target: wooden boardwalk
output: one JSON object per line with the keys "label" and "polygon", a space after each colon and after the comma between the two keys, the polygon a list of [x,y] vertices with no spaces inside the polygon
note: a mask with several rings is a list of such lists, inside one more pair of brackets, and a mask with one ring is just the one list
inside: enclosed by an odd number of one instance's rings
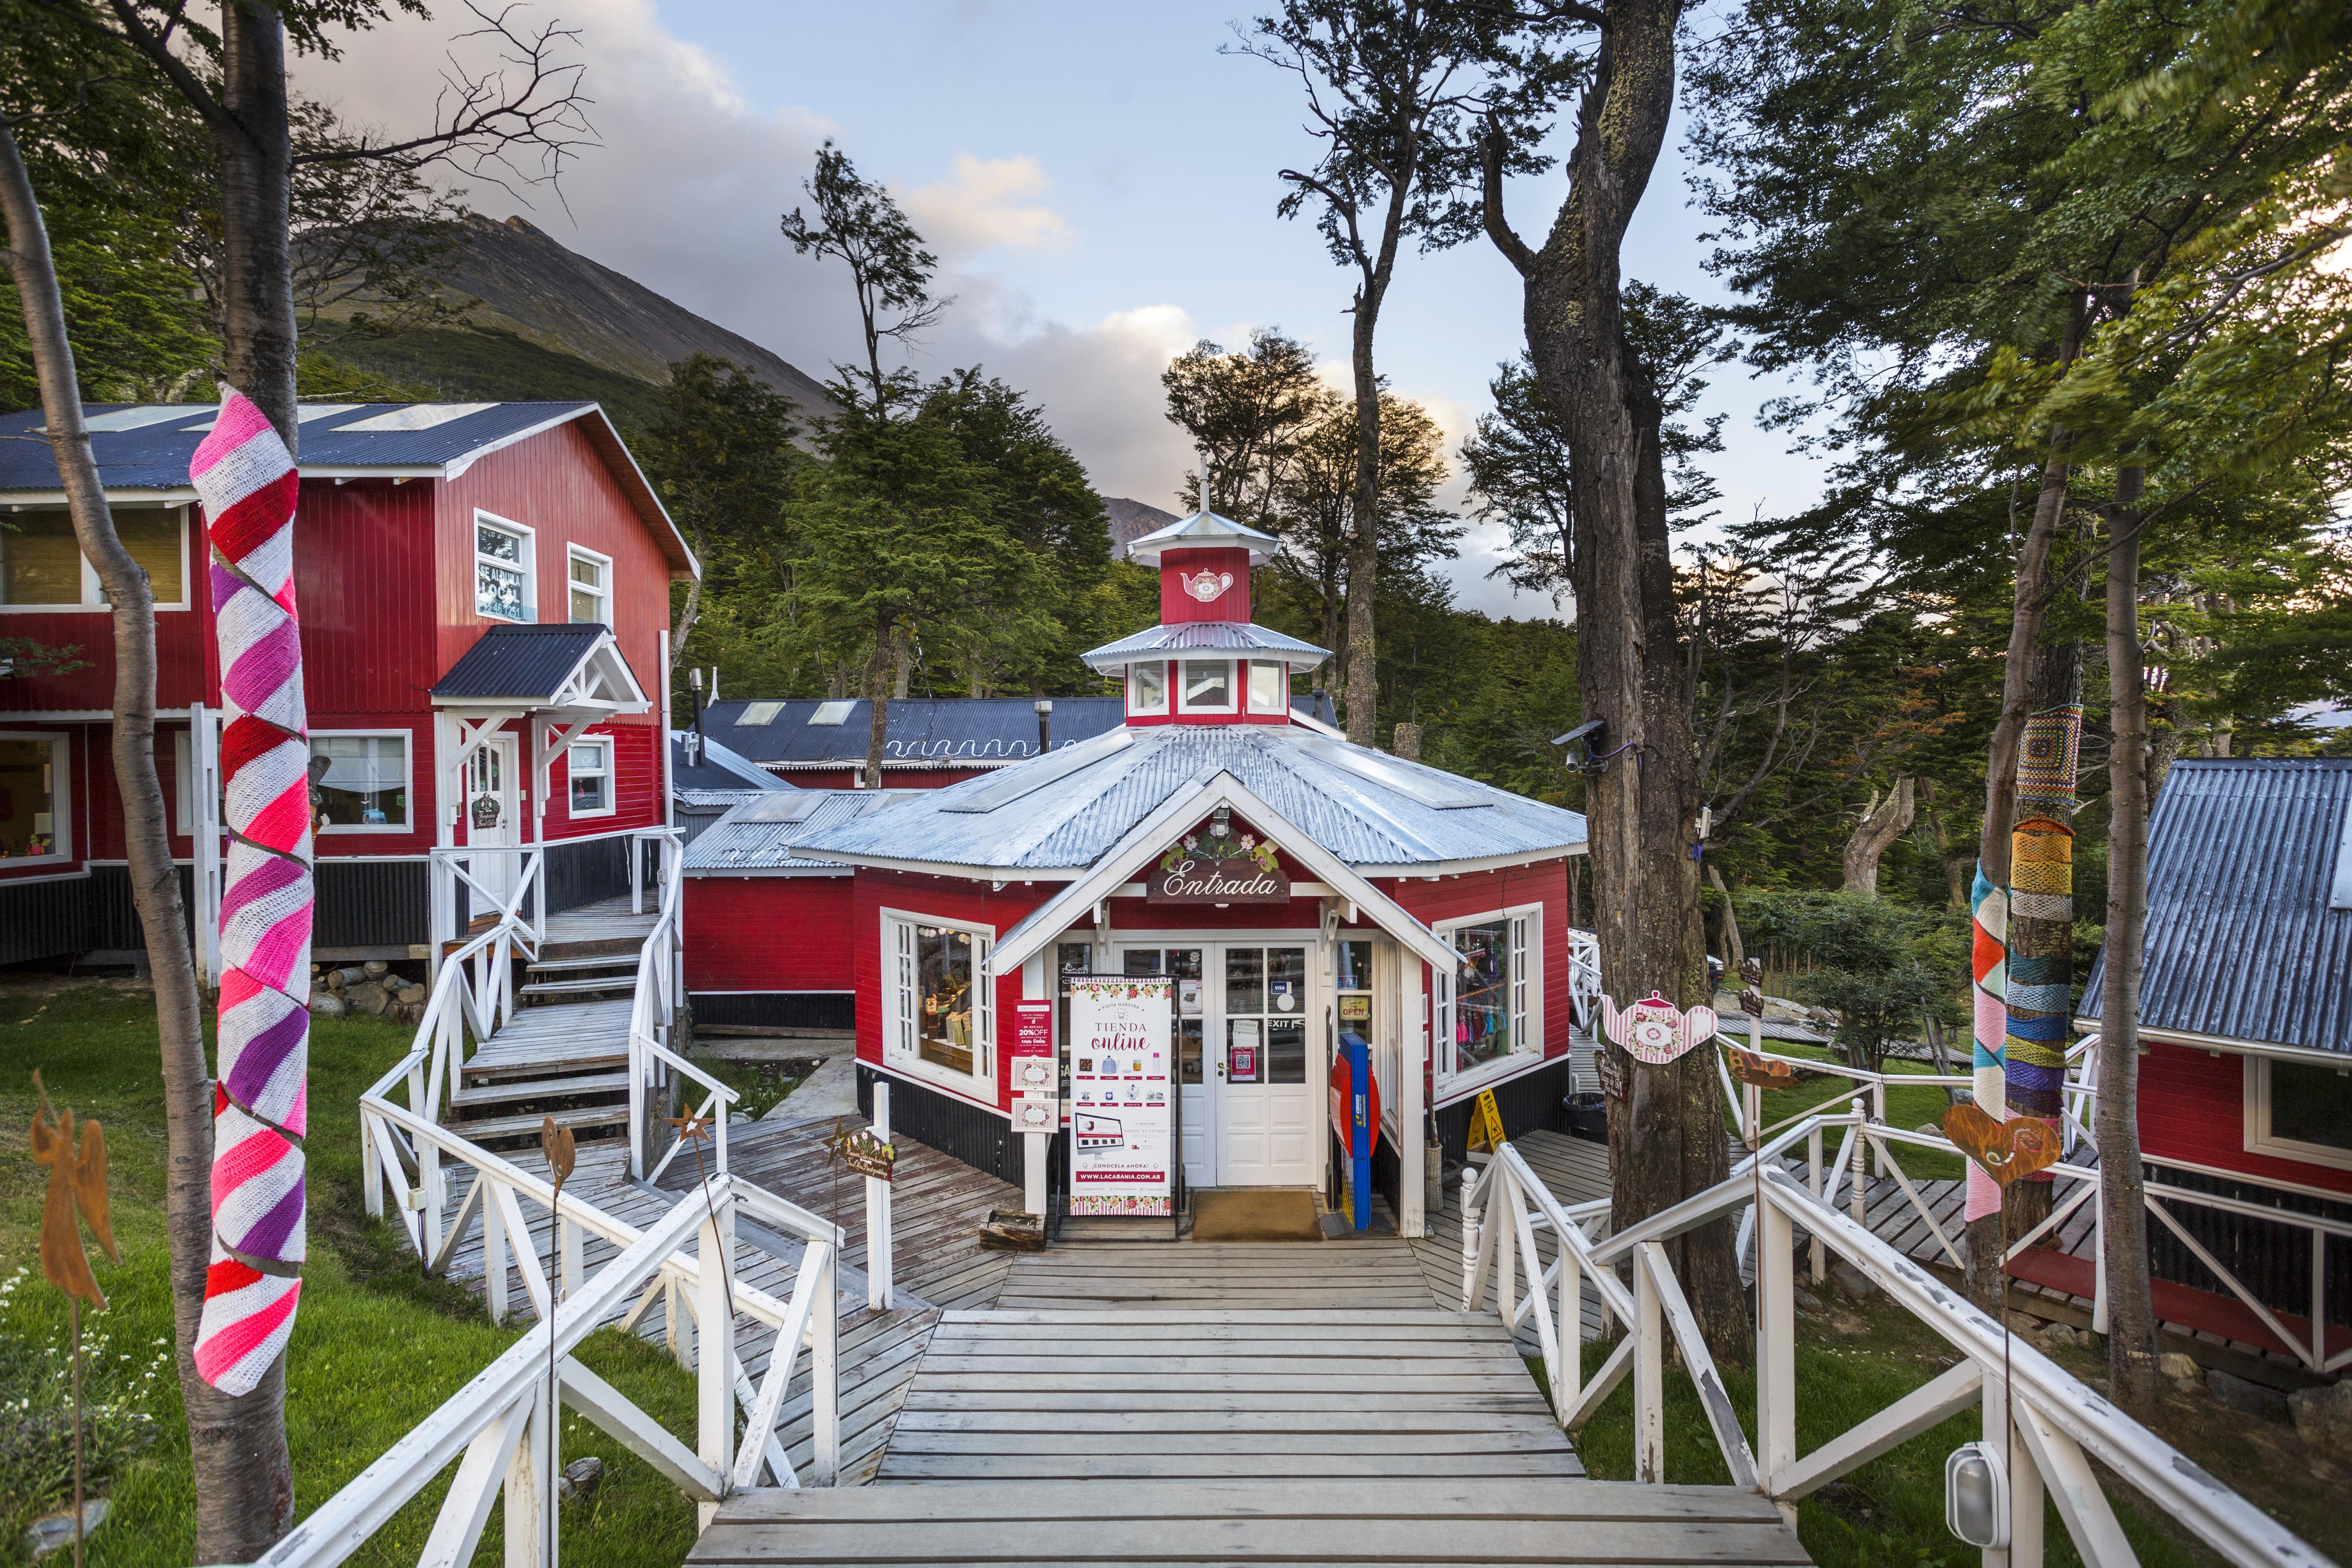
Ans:
{"label": "wooden boardwalk", "polygon": [[1422,1310],[1436,1306],[1409,1245],[1390,1239],[1314,1243],[1068,1243],[1015,1258],[994,1304],[1007,1310],[1165,1308],[1347,1309],[1359,1311]]}

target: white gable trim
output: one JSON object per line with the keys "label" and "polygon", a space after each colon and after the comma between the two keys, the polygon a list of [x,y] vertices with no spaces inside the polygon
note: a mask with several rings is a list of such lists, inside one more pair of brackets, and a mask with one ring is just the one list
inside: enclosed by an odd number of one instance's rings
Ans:
{"label": "white gable trim", "polygon": [[1450,969],[1459,955],[1430,929],[1249,790],[1232,773],[1222,771],[1169,799],[1137,826],[1088,870],[1003,935],[990,958],[990,971],[998,977],[1015,973],[1025,959],[1039,952],[1063,931],[1081,922],[1097,901],[1118,895],[1121,886],[1161,852],[1175,837],[1222,804],[1245,818],[1264,835],[1276,838],[1282,851],[1317,874],[1333,896],[1352,900],[1361,913],[1426,962]]}

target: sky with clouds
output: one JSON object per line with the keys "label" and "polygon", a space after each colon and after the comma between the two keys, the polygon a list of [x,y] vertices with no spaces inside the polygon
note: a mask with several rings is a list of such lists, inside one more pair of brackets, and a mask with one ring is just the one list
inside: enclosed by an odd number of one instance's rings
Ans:
{"label": "sky with clouds", "polygon": [[[1349,287],[1308,223],[1278,218],[1279,169],[1311,160],[1296,79],[1229,50],[1245,9],[1184,0],[1115,5],[1003,0],[530,0],[516,19],[575,26],[597,140],[564,174],[560,195],[469,183],[469,205],[495,218],[520,213],[569,247],[772,349],[817,376],[859,350],[845,271],[793,253],[778,231],[823,137],[835,138],[866,177],[887,183],[943,261],[939,284],[956,302],[911,361],[925,375],[975,363],[1034,395],[1103,491],[1168,508],[1192,458],[1181,433],[1163,418],[1160,369],[1200,337],[1238,345],[1255,324],[1277,325],[1312,345],[1344,387]],[[1517,275],[1484,243],[1402,261],[1379,331],[1378,358],[1393,388],[1425,404],[1456,445],[1487,405],[1486,382],[1523,342]],[[450,55],[476,67],[488,58],[458,0],[440,0],[432,20],[402,17],[353,42],[339,62],[301,64],[300,83],[360,121],[398,131],[425,120]],[[1794,510],[1816,493],[1813,468],[1754,424],[1759,405],[1789,388],[1731,367],[1717,376],[1702,412],[1725,411],[1727,452],[1714,459],[1728,516]],[[1661,164],[1625,250],[1625,274],[1709,300],[1721,293],[1706,276],[1678,145]],[[1475,527],[1453,572],[1459,602],[1500,616],[1549,615],[1551,606],[1490,580],[1501,531]],[[1547,228],[1565,186],[1558,174],[1515,183],[1507,205],[1523,234]]]}

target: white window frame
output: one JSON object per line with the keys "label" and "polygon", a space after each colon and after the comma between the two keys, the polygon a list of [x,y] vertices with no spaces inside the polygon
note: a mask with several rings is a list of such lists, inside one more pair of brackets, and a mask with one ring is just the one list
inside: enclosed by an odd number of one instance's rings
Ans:
{"label": "white window frame", "polygon": [[1439,974],[1431,1005],[1434,1024],[1431,1044],[1433,1080],[1437,1097],[1452,1099],[1496,1080],[1510,1078],[1542,1059],[1545,1052],[1543,905],[1537,901],[1433,922],[1432,931],[1451,948],[1455,931],[1507,921],[1513,969],[1510,979],[1512,1049],[1506,1055],[1465,1071],[1454,1070],[1455,999],[1453,973]]}
{"label": "white window frame", "polygon": [[[1169,660],[1149,660],[1131,664],[1128,670],[1128,710],[1132,714],[1150,716],[1161,716],[1169,713],[1171,690],[1169,677]],[[1160,676],[1160,700],[1156,704],[1147,705],[1139,695],[1142,685],[1140,677],[1143,672],[1156,668]]]}
{"label": "white window frame", "polygon": [[[998,932],[993,925],[885,907],[880,912],[884,1016],[884,1062],[897,1074],[921,1081],[992,1110],[997,1110],[996,984],[987,968]],[[974,1072],[966,1078],[920,1057],[916,1013],[919,973],[912,941],[918,927],[948,928],[973,937]]]}
{"label": "white window frame", "polygon": [[[614,625],[614,581],[612,557],[575,543],[567,545],[565,580],[565,607],[567,621],[572,624],[596,624],[610,627]],[[593,621],[582,622],[572,619],[571,595],[586,590],[572,577],[572,564],[575,562],[587,562],[599,567],[602,586],[593,591],[599,602],[600,613]]]}
{"label": "white window frame", "polygon": [[[192,730],[183,728],[174,732],[175,799],[173,831],[178,836],[192,837],[195,828],[194,784],[194,769]],[[225,784],[224,780],[224,799],[217,804],[216,826],[226,825]]]}
{"label": "white window frame", "polygon": [[[1181,658],[1175,660],[1174,699],[1177,711],[1183,714],[1232,715],[1240,712],[1244,696],[1236,678],[1235,659]],[[1192,703],[1184,697],[1185,667],[1192,663],[1221,663],[1225,666],[1227,679],[1225,684],[1231,700],[1223,705],[1215,706]]]}
{"label": "white window frame", "polygon": [[[0,738],[12,742],[47,742],[50,747],[52,838],[52,853],[38,857],[14,857],[0,861],[0,885],[40,879],[49,867],[70,865],[77,858],[73,832],[71,753],[68,736],[59,731],[0,731]],[[50,875],[79,875],[82,872],[54,872]]]}
{"label": "white window frame", "polygon": [[[591,731],[577,738],[566,745],[564,756],[565,765],[564,800],[569,819],[573,821],[614,816],[617,809],[614,744],[613,735]],[[604,767],[584,776],[603,778],[604,804],[602,807],[581,809],[572,805],[572,783],[575,775],[573,755],[583,744],[602,747],[604,754]]]}
{"label": "white window frame", "polygon": [[[1260,714],[1284,714],[1289,710],[1288,667],[1279,661],[1266,660],[1243,661],[1247,676],[1243,682],[1249,712]],[[1276,700],[1270,705],[1260,705],[1255,700],[1254,678],[1260,669],[1271,672],[1276,681]]]}
{"label": "white window frame", "polygon": [[[397,739],[403,743],[409,787],[404,792],[404,819],[397,824],[330,824],[317,829],[318,835],[404,835],[416,832],[416,773],[417,743],[415,732],[405,728],[388,729],[313,730],[308,734],[310,741],[335,738]],[[192,807],[192,798],[184,793],[183,801]],[[221,819],[226,823],[226,816],[225,808]]]}
{"label": "white window frame", "polygon": [[[2249,1152],[2337,1169],[2352,1169],[2352,1151],[2276,1137],[2271,1130],[2273,1058],[2250,1052],[2244,1058],[2244,1149]],[[2306,1061],[2303,1064],[2325,1068],[2328,1064]],[[2352,1068],[2352,1058],[2344,1064]]]}
{"label": "white window frame", "polygon": [[[78,603],[53,605],[25,605],[0,603],[0,615],[59,615],[110,614],[112,607],[103,601],[104,587],[91,562],[78,551],[80,572],[80,599]],[[152,607],[158,613],[189,611],[193,606],[192,570],[190,557],[190,509],[184,504],[160,508],[113,507],[118,511],[163,510],[175,515],[179,528],[181,596],[175,601],[157,601]],[[50,510],[65,509],[43,506],[28,510]],[[6,549],[5,540],[0,540],[0,552]]]}
{"label": "white window frame", "polygon": [[[540,618],[537,588],[535,530],[527,525],[478,508],[472,512],[473,538],[469,540],[469,558],[477,571],[468,580],[468,593],[476,606],[474,618],[501,624],[533,624]],[[522,580],[523,613],[519,621],[482,612],[479,606],[478,573],[485,562],[503,571],[520,566]],[[510,563],[481,554],[478,531],[486,526],[519,536],[520,541],[520,562]]]}

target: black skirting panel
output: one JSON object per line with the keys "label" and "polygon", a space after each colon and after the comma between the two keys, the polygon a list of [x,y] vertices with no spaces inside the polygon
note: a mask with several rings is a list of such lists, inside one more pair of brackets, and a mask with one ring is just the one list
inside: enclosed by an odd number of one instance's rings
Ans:
{"label": "black skirting panel", "polygon": [[[105,950],[116,952],[142,949],[145,944],[144,928],[136,912],[129,868],[123,865],[93,866],[89,884],[89,912],[85,950]],[[175,877],[185,926],[193,942],[194,868],[175,867]]]}
{"label": "black skirting panel", "polygon": [[855,993],[689,993],[689,998],[697,1023],[707,1027],[768,1027],[779,1029],[846,1031],[855,1027]]}
{"label": "black skirting panel", "polygon": [[323,948],[414,945],[429,942],[429,866],[427,860],[366,861],[321,858],[315,864],[317,903],[313,944]]}
{"label": "black skirting panel", "polygon": [[1021,1146],[1006,1117],[878,1070],[861,1061],[857,1068],[857,1099],[860,1111],[871,1117],[873,1083],[886,1077],[890,1086],[891,1128],[894,1134],[900,1133],[1016,1186],[1023,1181]]}
{"label": "black skirting panel", "polygon": [[625,837],[580,841],[558,841],[548,844],[542,874],[546,881],[546,910],[552,914],[628,894],[629,851],[635,840]]}
{"label": "black skirting panel", "polygon": [[79,954],[94,945],[89,939],[93,877],[22,883],[0,882],[0,963],[11,963]]}
{"label": "black skirting panel", "polygon": [[[2294,1224],[2171,1202],[2165,1209],[2267,1308],[2305,1318],[2311,1310],[2314,1233]],[[2352,1222],[2352,1204],[2287,1193],[2256,1184],[2166,1167],[2147,1167],[2147,1180],[2287,1211]],[[2147,1226],[2151,1272],[2154,1279],[2224,1295],[2233,1294],[2168,1227],[2152,1223]],[[2326,1247],[2326,1315],[2333,1325],[2352,1325],[2352,1248],[2339,1244]]]}
{"label": "black skirting panel", "polygon": [[[1493,1088],[1507,1135],[1512,1138],[1537,1128],[1565,1131],[1567,1123],[1560,1101],[1570,1092],[1571,1060],[1565,1054],[1539,1068]],[[1446,1159],[1459,1163],[1465,1156],[1469,1121],[1475,1096],[1438,1110],[1435,1116]]]}

